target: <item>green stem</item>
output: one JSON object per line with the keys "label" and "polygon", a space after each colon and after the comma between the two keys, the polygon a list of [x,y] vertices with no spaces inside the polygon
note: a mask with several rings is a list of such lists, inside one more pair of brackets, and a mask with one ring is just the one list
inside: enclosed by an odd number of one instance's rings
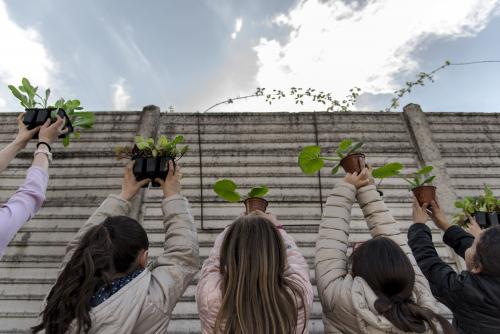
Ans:
{"label": "green stem", "polygon": [[336,158],[322,157],[320,156],[321,159],[329,161],[340,161],[340,159]]}

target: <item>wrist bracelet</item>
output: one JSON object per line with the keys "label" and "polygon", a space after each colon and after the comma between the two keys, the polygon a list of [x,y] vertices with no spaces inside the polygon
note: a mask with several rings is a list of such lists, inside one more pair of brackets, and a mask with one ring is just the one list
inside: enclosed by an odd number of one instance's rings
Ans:
{"label": "wrist bracelet", "polygon": [[43,144],[47,146],[49,150],[50,153],[51,151],[51,146],[47,143],[43,141],[41,141],[37,143],[36,148],[37,150],[41,144]]}
{"label": "wrist bracelet", "polygon": [[38,149],[34,152],[34,156],[35,158],[37,154],[42,154],[46,155],[47,158],[49,162],[52,162],[52,153],[50,151],[43,149]]}
{"label": "wrist bracelet", "polygon": [[275,225],[277,229],[281,229],[284,230],[284,226],[280,224],[281,225]]}

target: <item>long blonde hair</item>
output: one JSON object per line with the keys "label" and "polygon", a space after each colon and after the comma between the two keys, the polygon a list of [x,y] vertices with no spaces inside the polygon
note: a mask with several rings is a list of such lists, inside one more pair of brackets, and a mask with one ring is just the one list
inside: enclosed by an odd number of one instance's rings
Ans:
{"label": "long blonde hair", "polygon": [[295,333],[297,329],[299,307],[303,308],[305,322],[301,333],[305,331],[307,317],[304,287],[284,277],[287,260],[286,248],[280,233],[271,221],[257,214],[252,214],[238,218],[228,229],[220,249],[220,272],[223,277],[222,292],[222,303],[215,324],[215,333],[256,334],[274,334]]}

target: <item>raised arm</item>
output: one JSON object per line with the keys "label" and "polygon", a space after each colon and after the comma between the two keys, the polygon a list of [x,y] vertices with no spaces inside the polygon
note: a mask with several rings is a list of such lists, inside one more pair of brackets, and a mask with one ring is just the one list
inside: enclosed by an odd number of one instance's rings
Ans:
{"label": "raised arm", "polygon": [[[44,201],[48,182],[48,155],[43,153],[37,153],[34,158],[31,168],[28,170],[25,182],[19,188],[15,194],[5,204],[0,207],[0,257],[10,241],[24,224],[32,218],[39,210]],[[31,130],[27,130],[26,126],[22,122],[23,113],[17,119],[19,128],[19,132],[15,140],[0,152],[0,170],[3,170],[19,151],[23,149],[36,131],[40,131],[39,138],[39,142],[43,142],[51,145],[62,131],[60,129],[62,122],[51,125],[47,123],[42,127]]]}
{"label": "raised arm", "polygon": [[130,214],[131,206],[130,201],[144,185],[151,181],[148,179],[137,182],[133,173],[133,162],[131,162],[124,168],[124,176],[122,184],[122,191],[120,195],[109,195],[105,200],[98,208],[88,219],[69,243],[66,248],[66,252],[61,265],[60,270],[64,267],[71,258],[80,241],[87,232],[93,227],[104,222],[106,218],[114,216],[127,216]]}
{"label": "raised arm", "polygon": [[169,172],[166,180],[156,179],[162,186],[165,198],[162,204],[164,219],[163,223],[165,232],[164,252],[149,267],[152,273],[149,293],[153,301],[167,316],[171,314],[177,302],[199,269],[199,250],[197,232],[193,217],[190,212],[188,200],[179,194],[181,173],[179,164],[175,168],[170,160],[169,165]]}
{"label": "raised arm", "polygon": [[[350,293],[350,286],[353,280],[348,280],[344,283],[344,278],[347,274],[348,266],[347,251],[348,247],[349,229],[352,206],[355,200],[356,192],[356,188],[355,184],[362,185],[360,176],[347,174],[343,181],[336,184],[326,202],[326,206],[324,210],[318,238],[316,245],[315,264],[315,273],[319,295],[325,312],[333,310],[335,303],[338,302],[338,297],[341,292]],[[364,180],[365,185],[369,180]]]}

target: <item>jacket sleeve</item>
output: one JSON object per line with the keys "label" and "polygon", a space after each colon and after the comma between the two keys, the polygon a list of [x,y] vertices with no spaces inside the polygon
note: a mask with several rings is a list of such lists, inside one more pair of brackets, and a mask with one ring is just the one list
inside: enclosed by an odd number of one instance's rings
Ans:
{"label": "jacket sleeve", "polygon": [[61,270],[65,267],[75,251],[84,235],[92,228],[104,222],[105,218],[116,216],[128,216],[131,209],[131,204],[117,195],[109,195],[105,200],[80,229],[72,240],[67,244],[66,253],[63,259],[60,269]]}
{"label": "jacket sleeve", "polygon": [[471,247],[474,241],[474,237],[458,226],[450,226],[444,234],[443,239],[444,242],[455,251],[455,253],[464,258],[466,250]]}
{"label": "jacket sleeve", "polygon": [[34,216],[39,210],[46,197],[45,197],[48,181],[48,175],[46,171],[41,168],[35,166],[28,169],[26,179],[13,196],[5,204],[0,207],[0,258],[9,243],[22,226]]}
{"label": "jacket sleeve", "polygon": [[149,294],[154,304],[163,312],[168,315],[171,314],[176,304],[199,269],[199,250],[196,226],[189,209],[189,204],[186,198],[179,195],[175,195],[163,200],[162,207],[164,215],[164,223],[165,234],[164,251],[149,267],[152,274]]}
{"label": "jacket sleeve", "polygon": [[359,189],[357,195],[357,199],[366,221],[372,237],[374,238],[383,236],[391,239],[400,246],[409,259],[414,269],[416,276],[416,280],[415,285],[423,292],[426,299],[424,302],[430,303],[434,302],[429,284],[419,267],[415,258],[411,250],[408,245],[406,236],[400,230],[395,220],[374,185],[368,185]]}
{"label": "jacket sleeve", "polygon": [[[356,190],[354,186],[341,180],[334,188],[327,200],[322,219],[319,231],[319,235],[316,245],[315,268],[315,273],[319,295],[323,306],[324,312],[329,312],[333,310],[335,304],[340,303],[342,299],[349,303],[349,296],[343,296],[339,298],[342,293],[350,293],[351,289],[344,284],[344,278],[347,274],[348,266],[347,251],[348,247],[349,227],[351,216],[351,210],[356,194]],[[352,285],[352,280],[345,281]]]}
{"label": "jacket sleeve", "polygon": [[307,329],[307,319],[312,306],[314,295],[309,273],[309,266],[303,255],[300,252],[295,242],[291,236],[290,237],[284,229],[280,229],[281,234],[287,250],[287,266],[285,270],[284,277],[294,281],[302,287],[304,294],[304,305],[302,305],[298,311],[298,322],[301,326],[305,324]]}
{"label": "jacket sleeve", "polygon": [[412,251],[419,266],[430,284],[433,295],[448,307],[453,306],[451,302],[453,291],[460,290],[461,282],[459,275],[455,272],[453,268],[441,260],[435,249],[433,242],[430,228],[424,224],[413,224],[408,231],[408,241]]}
{"label": "jacket sleeve", "polygon": [[214,246],[210,252],[208,257],[205,261],[201,270],[200,276],[196,291],[196,298],[200,320],[202,325],[203,333],[213,333],[215,329],[215,322],[222,303],[222,293],[221,289],[222,277],[220,273],[220,249],[228,228],[227,226],[223,232],[219,234],[215,241]]}

